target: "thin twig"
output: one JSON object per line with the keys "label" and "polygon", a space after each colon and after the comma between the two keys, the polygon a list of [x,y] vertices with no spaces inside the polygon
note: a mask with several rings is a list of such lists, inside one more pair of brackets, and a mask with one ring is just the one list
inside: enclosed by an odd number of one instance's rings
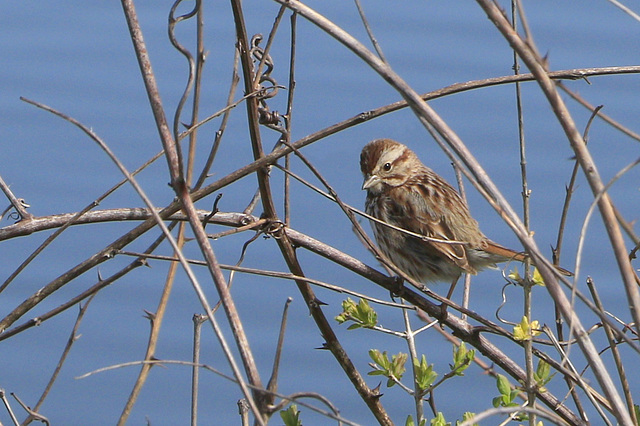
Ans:
{"label": "thin twig", "polygon": [[44,416],[32,410],[14,393],[10,394],[14,397],[19,404],[29,415],[29,417],[34,419],[43,423],[47,426],[51,425],[50,424],[49,420]]}
{"label": "thin twig", "polygon": [[[231,82],[227,99],[226,107],[223,110],[223,117],[214,139],[211,149],[201,173],[194,186],[195,190],[201,187],[206,179],[212,166],[219,147],[230,116],[231,109],[246,99],[248,97],[244,97],[240,100],[234,103],[233,101],[239,80],[239,76],[237,71],[238,67],[239,55],[237,48],[234,55],[234,62]],[[208,118],[197,124],[190,125],[189,131],[210,120],[213,116]]]}
{"label": "thin twig", "polygon": [[[579,164],[576,158],[569,182],[566,187],[566,194],[561,214],[556,245],[553,251],[554,259],[553,258],[555,264],[559,264],[560,256],[563,242],[563,238],[570,205],[576,182],[579,169]],[[588,121],[583,134],[583,140],[586,145],[588,142],[588,136],[591,125],[603,106],[602,105],[595,108]]]}
{"label": "thin twig", "polygon": [[[533,51],[513,30],[497,5],[489,0],[477,0],[478,3],[505,38],[516,51],[535,76],[543,92],[547,98],[580,162],[594,195],[605,194],[599,198],[598,206],[603,217],[613,250],[623,278],[630,306],[636,307],[631,310],[638,328],[640,325],[640,297],[632,268],[626,256],[626,252],[619,227],[617,226],[608,195],[602,192],[604,185],[598,174],[597,169],[576,128],[571,116],[553,83],[542,65],[542,61],[537,52]],[[579,341],[582,351],[593,366],[595,375],[607,396],[615,408],[613,412],[619,422],[630,425],[631,420],[611,379],[591,340],[586,338]],[[579,336],[584,336],[584,327],[559,288],[557,281],[546,267],[539,269],[550,293],[561,309],[564,316]]]}
{"label": "thin twig", "polygon": [[407,344],[410,356],[410,364],[412,368],[413,382],[414,386],[413,393],[414,404],[416,412],[416,423],[419,424],[424,420],[424,408],[422,399],[424,395],[423,391],[420,389],[419,382],[417,379],[417,372],[416,361],[419,361],[418,355],[415,343],[415,333],[412,328],[409,316],[409,312],[403,309],[402,313],[405,330],[405,336],[404,338]]}
{"label": "thin twig", "polygon": [[[415,310],[415,307],[405,305],[376,298],[342,287],[331,284],[304,276],[297,276],[290,273],[244,267],[236,265],[230,265],[220,264],[221,269],[269,277],[296,280],[301,280],[320,287],[325,288],[338,293],[346,294],[373,302],[381,305],[404,309]],[[148,254],[125,251],[120,251],[118,254],[137,257],[143,257],[147,259],[177,262],[178,258],[154,254]],[[198,260],[188,260],[190,264],[204,266],[206,262]]]}
{"label": "thin twig", "polygon": [[[640,134],[634,132],[628,128],[619,123],[612,118],[607,115],[602,113],[598,113],[598,117],[617,130],[631,138],[637,141],[640,141]],[[580,95],[574,91],[570,89],[561,81],[556,81],[557,86],[570,96],[574,100],[587,109],[593,114],[597,109],[602,107],[594,106],[588,102]]]}
{"label": "thin twig", "polygon": [[[579,164],[576,158],[569,182],[565,187],[566,193],[559,224],[557,241],[555,247],[552,248],[553,257],[553,261],[556,265],[560,264],[562,249],[564,238],[564,233],[570,205],[573,195],[579,169]],[[572,397],[582,418],[586,419],[587,417],[575,387],[571,385],[570,378],[564,377],[570,389]],[[556,305],[554,309],[556,320],[556,330],[559,340],[565,340],[564,333],[563,320],[559,309]],[[583,134],[583,138],[585,145],[589,141],[588,136],[591,125],[603,106],[598,106],[593,111],[585,127]]]}
{"label": "thin twig", "polygon": [[31,409],[29,417],[22,423],[25,425],[30,423],[34,420],[41,420],[32,414],[37,413],[44,402],[48,394],[57,378],[68,355],[75,341],[79,338],[78,331],[79,327],[91,301],[93,300],[94,294],[87,301],[84,305],[80,307],[75,323],[67,342],[56,367],[42,394],[35,406]]}
{"label": "thin twig", "polygon": [[[284,343],[284,339],[287,322],[289,307],[293,299],[289,296],[285,303],[282,316],[277,344],[272,368],[272,372],[266,388],[270,392],[276,392],[278,388],[278,376],[282,351]],[[276,412],[276,409],[271,410]]]}
{"label": "thin twig", "polygon": [[14,425],[16,426],[20,425],[20,423],[15,415],[7,398],[4,389],[0,388],[0,398],[2,401]]}
{"label": "thin twig", "polygon": [[[182,45],[177,41],[175,33],[175,26],[180,22],[191,18],[197,14],[202,0],[195,0],[192,10],[176,18],[175,13],[182,0],[175,0],[169,14],[168,27],[169,40],[176,50],[184,56],[188,64],[188,76],[186,86],[182,94],[175,111],[173,122],[173,141],[179,141],[179,129],[182,112],[195,81],[196,67],[192,54]],[[176,143],[175,146],[177,165],[180,170],[178,174],[183,178],[184,177],[182,169],[185,165],[183,161],[181,146]],[[168,142],[167,138],[162,142]],[[196,103],[198,99],[194,97]],[[170,153],[167,158],[170,159]]]}
{"label": "thin twig", "polygon": [[[107,278],[102,278],[95,284],[80,294],[70,299],[52,310],[47,312],[20,325],[6,331],[0,335],[0,341],[4,340],[12,336],[30,328],[39,325],[43,322],[59,314],[96,293],[100,290],[116,281],[135,269],[146,264],[145,258],[137,258],[132,262]],[[164,234],[160,234],[143,253],[147,254],[152,253],[163,242],[165,238]],[[177,223],[175,221],[168,225],[171,231]],[[52,284],[59,284],[56,279],[45,287],[47,287]],[[67,273],[62,276],[66,278],[67,275],[75,275]],[[109,255],[110,259],[114,253],[110,253]]]}
{"label": "thin twig", "polygon": [[192,370],[191,411],[191,426],[197,426],[198,408],[199,369],[197,366],[200,364],[201,334],[202,325],[207,319],[207,315],[195,314],[192,319],[194,324],[193,341],[193,355],[192,359],[193,365]]}
{"label": "thin twig", "polygon": [[[529,187],[527,176],[527,168],[526,145],[524,125],[524,116],[520,82],[516,82],[515,85],[517,122],[520,160],[523,212],[523,225],[526,231],[530,233],[530,201],[531,191]],[[523,341],[524,350],[525,366],[527,379],[524,385],[524,389],[527,395],[527,407],[535,407],[536,395],[534,377],[534,359],[531,340]],[[526,259],[524,263],[523,298],[523,315],[528,321],[532,321],[532,290],[534,285],[531,279],[531,264],[530,259]],[[527,41],[533,45],[533,38],[526,21],[526,16],[519,0],[511,0],[511,22],[513,29],[517,31],[518,15],[522,21]],[[518,75],[520,68],[517,51],[513,50],[513,64],[514,74]],[[530,426],[535,426],[536,422],[535,414],[528,419]]]}
{"label": "thin twig", "polygon": [[[112,370],[145,364],[149,364],[162,366],[167,365],[178,365],[201,368],[214,374],[224,379],[237,384],[237,382],[235,378],[207,364],[201,364],[195,365],[191,362],[182,360],[151,360],[147,361],[142,360],[136,361],[126,362],[97,369],[76,377],[77,380],[85,379],[94,375]],[[291,402],[295,401],[301,406],[320,414],[330,419],[345,423],[346,425],[358,426],[358,424],[341,417],[333,404],[327,404],[333,411],[326,411],[300,400],[300,398],[312,398],[320,400],[326,404],[326,398],[314,396],[318,394],[306,393],[287,395],[272,392],[272,396]],[[254,387],[248,383],[247,385],[257,391],[266,391],[263,389]]]}
{"label": "thin twig", "polygon": [[623,11],[634,19],[640,22],[640,15],[636,13],[628,7],[623,4],[617,0],[606,0],[608,1]]}
{"label": "thin twig", "polygon": [[[604,329],[618,373],[627,405],[629,413],[635,425],[637,423],[635,408],[632,395],[622,359],[614,333],[607,323],[603,323]],[[603,305],[592,278],[588,277],[586,282],[595,304],[604,313],[605,311]]]}
{"label": "thin twig", "polygon": [[[76,223],[88,212],[97,206],[110,195],[127,182],[126,179],[123,179],[113,186],[77,213],[69,220],[65,222],[62,226],[50,235],[28,256],[0,286],[0,294],[31,262],[63,232],[70,226]],[[131,173],[134,177],[162,156],[163,152],[162,150]],[[39,106],[37,102],[21,97],[21,100],[35,106]]]}
{"label": "thin twig", "polygon": [[[203,254],[207,260],[210,273],[218,291],[226,313],[249,380],[253,384],[260,387],[260,381],[247,340],[232,299],[228,292],[224,277],[217,265],[217,261],[200,223],[192,199],[185,182],[179,150],[177,146],[177,128],[175,132],[176,138],[171,138],[155,79],[137,18],[135,8],[131,0],[121,0],[141,71],[156,123],[166,155],[171,178],[171,185],[179,199],[183,210],[189,219],[193,231]],[[213,314],[203,291],[175,241],[158,215],[154,210],[158,225],[162,228],[177,255],[191,282],[203,308],[209,317],[210,322],[245,397],[250,405],[258,424],[263,424],[261,412],[244,381],[233,356]],[[148,206],[152,208],[150,201],[145,197],[133,178],[126,176]],[[128,174],[123,166],[119,165],[123,173]]]}
{"label": "thin twig", "polygon": [[[288,84],[289,88],[288,92],[286,112],[284,116],[284,122],[285,132],[282,136],[287,142],[291,142],[290,138],[292,130],[293,114],[293,106],[295,87],[296,83],[295,76],[296,50],[297,42],[297,15],[294,11],[290,18],[290,34],[291,34],[289,70]],[[286,226],[290,226],[290,179],[287,173],[284,182],[284,222]],[[290,155],[285,156],[285,169],[290,170]]]}
{"label": "thin twig", "polygon": [[[155,358],[155,354],[164,317],[175,279],[179,264],[177,262],[170,265],[158,305],[155,312],[148,316],[151,324],[151,328],[145,352],[145,360],[151,360]],[[143,364],[128,398],[122,411],[121,419],[128,416],[139,396],[151,370],[151,364]],[[185,222],[180,222],[178,230],[177,241],[178,247],[183,247],[185,239]]]}
{"label": "thin twig", "polygon": [[[387,62],[387,60],[383,53],[383,52],[370,26],[360,2],[360,0],[354,0],[359,14],[371,43],[379,57],[383,62]],[[420,421],[418,418],[418,422]]]}
{"label": "thin twig", "polygon": [[562,362],[572,373],[571,377],[585,392],[585,393],[600,416],[607,425],[612,426],[611,423],[603,411],[601,406],[604,406],[607,410],[611,411],[612,409],[610,401],[604,398],[596,392],[591,389],[590,385],[581,377],[567,353],[555,339],[551,331],[545,324],[542,329],[552,342],[563,360]]}
{"label": "thin twig", "polygon": [[26,209],[28,206],[24,200],[17,198],[10,189],[0,175],[0,189],[3,191],[13,207],[19,215],[21,220],[29,220],[32,216]]}

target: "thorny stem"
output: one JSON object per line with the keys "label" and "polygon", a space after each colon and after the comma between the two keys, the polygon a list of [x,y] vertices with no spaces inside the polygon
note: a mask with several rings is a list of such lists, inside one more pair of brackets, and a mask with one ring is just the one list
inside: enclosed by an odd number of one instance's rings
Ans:
{"label": "thorny stem", "polygon": [[267,391],[273,393],[277,391],[278,376],[279,372],[281,356],[284,345],[284,339],[286,328],[289,308],[293,298],[289,297],[285,303],[283,311],[277,345],[273,364],[271,377],[267,385]]}
{"label": "thorny stem", "polygon": [[[453,305],[453,308],[467,314],[471,318],[481,324],[479,327],[473,327],[468,323],[452,315],[448,315],[441,322],[453,330],[453,334],[478,349],[499,367],[503,369],[518,380],[524,380],[525,376],[523,371],[493,344],[487,339],[482,337],[481,333],[489,331],[498,335],[507,337],[511,334],[472,311]],[[359,260],[345,254],[319,241],[291,229],[287,229],[287,234],[296,246],[303,247],[312,252],[328,259],[376,283],[389,291],[397,291],[397,284],[395,280],[367,266]],[[426,299],[425,295],[408,289],[403,289],[403,298],[413,305],[417,307],[434,317],[441,315],[440,305],[433,304]],[[549,393],[538,395],[548,406],[554,407],[561,415],[572,423],[579,422],[579,419],[573,417],[571,412]],[[246,215],[238,213],[226,213],[216,217],[216,222],[224,225],[237,227],[246,225]],[[554,368],[562,371],[562,367],[552,359],[546,359]],[[2,334],[2,338],[15,334],[12,329]],[[30,322],[20,329],[32,327],[36,324]],[[79,296],[67,308],[83,299]],[[430,296],[441,302],[437,295],[429,293]],[[207,213],[200,213],[203,218]],[[618,335],[624,336],[619,330]],[[253,218],[256,222],[259,218]],[[633,345],[633,341],[627,344]],[[144,219],[146,215],[139,218]]]}
{"label": "thorny stem", "polygon": [[[605,392],[615,405],[614,413],[618,419],[624,423],[631,423],[628,415],[606,369],[595,348],[585,331],[577,315],[572,310],[569,302],[559,286],[557,276],[550,263],[542,256],[533,239],[526,231],[514,211],[460,139],[438,115],[421,99],[417,93],[392,70],[350,35],[307,6],[295,0],[276,0],[294,10],[326,31],[364,60],[399,92],[411,106],[418,118],[427,128],[433,127],[445,138],[447,143],[456,153],[469,169],[470,173],[487,192],[489,196],[487,200],[501,215],[516,234],[537,265],[551,295],[561,306],[564,315],[580,337],[579,343],[583,351],[594,367],[597,377]],[[539,60],[513,30],[510,24],[496,5],[488,0],[478,0],[478,2],[531,70],[547,95],[574,149],[578,152],[581,148],[575,144],[575,127],[566,108],[554,89],[548,76],[539,64]],[[636,285],[628,260],[622,260],[619,252],[622,247],[618,229],[613,222],[612,238],[621,270],[624,274],[626,289],[630,291],[631,284]],[[598,177],[588,152],[581,151],[581,159],[586,162],[584,169],[592,172],[590,182],[599,194]],[[608,205],[608,197],[604,196],[604,202],[598,204],[603,208],[605,218],[609,217]],[[640,298],[637,287],[634,293]],[[640,306],[640,302],[634,305]]]}
{"label": "thorny stem", "polygon": [[[262,161],[263,158],[266,158],[264,157],[261,158],[256,161]],[[260,163],[262,164],[266,164],[269,162],[264,161],[266,162]]]}
{"label": "thorny stem", "polygon": [[[209,264],[209,269],[223,304],[247,373],[252,384],[259,386],[259,380],[242,326],[237,315],[233,301],[228,292],[226,284],[200,222],[195,214],[195,209],[184,179],[175,140],[173,140],[167,124],[155,79],[137,18],[134,6],[131,0],[121,0],[149,99],[160,136],[167,158],[171,179],[171,184],[179,199],[183,209],[189,218],[193,230],[202,252]],[[231,353],[212,313],[205,296],[195,277],[191,272],[189,266],[184,260],[179,248],[164,226],[160,218],[156,217],[157,224],[162,228],[180,258],[183,265],[206,312],[233,371],[256,417],[256,421],[262,425],[262,419],[235,363]],[[135,185],[135,181],[128,175],[129,182]]]}
{"label": "thorny stem", "polygon": [[[285,126],[285,132],[282,136],[288,144],[291,142],[290,137],[291,137],[293,113],[293,104],[296,81],[295,78],[295,66],[297,39],[297,14],[293,12],[290,19],[291,35],[290,60],[289,69],[287,107],[284,118]],[[285,225],[290,226],[290,177],[286,173],[284,184],[284,202]],[[290,170],[290,155],[285,156],[285,169]]]}
{"label": "thorny stem", "polygon": [[[486,0],[477,0],[479,4],[536,77],[541,88],[547,97],[563,128],[569,141],[577,156],[586,175],[594,195],[602,193],[603,185],[592,158],[585,146],[565,105],[542,65],[542,59],[513,30],[496,4]],[[633,317],[636,325],[636,329],[640,329],[640,296],[635,280],[635,275],[627,258],[621,234],[614,215],[608,195],[605,193],[598,202],[599,207],[625,284]],[[594,372],[607,397],[615,408],[613,412],[619,422],[630,426],[631,420],[610,377],[591,340],[587,338],[579,338],[579,344],[593,367]],[[541,272],[549,291],[560,306],[562,313],[578,336],[582,337],[586,331],[558,286],[557,281],[545,266]]]}
{"label": "thorny stem", "polygon": [[[629,413],[629,414],[636,425],[638,421],[636,415],[633,399],[629,386],[629,382],[625,371],[618,346],[617,340],[610,326],[606,322],[603,325],[608,342],[616,366],[623,390]],[[587,285],[596,306],[604,312],[605,310],[592,278],[587,278]]]}
{"label": "thorny stem", "polygon": [[[46,387],[38,401],[31,410],[32,413],[37,413],[44,402],[48,394],[57,378],[68,355],[74,343],[79,337],[78,330],[84,316],[94,296],[92,296],[84,305],[80,307],[74,326],[58,363]],[[37,418],[31,413],[29,417],[21,424],[27,425]]]}
{"label": "thorny stem", "polygon": [[[231,5],[235,22],[237,47],[239,51],[241,67],[245,88],[245,93],[251,93],[256,89],[259,82],[254,80],[253,67],[250,49],[250,45],[245,26],[243,13],[241,4],[239,0],[232,0]],[[255,160],[264,157],[260,136],[258,121],[258,102],[256,98],[252,97],[245,102],[247,112],[249,131]],[[269,218],[275,218],[275,210],[271,202],[270,188],[268,182],[268,171],[263,168],[256,170],[257,174],[264,211],[265,216]],[[256,398],[259,412],[260,420],[267,422],[269,415],[268,406],[272,404],[273,397],[264,393],[256,393]],[[267,55],[262,56],[264,60]]]}
{"label": "thorny stem", "polygon": [[[556,245],[553,250],[553,260],[554,264],[559,264],[562,251],[564,236],[565,225],[568,218],[569,209],[579,171],[579,164],[576,158],[569,181],[565,188],[565,198],[561,214]],[[571,394],[578,411],[583,419],[586,421],[587,417],[582,403],[580,399],[576,388],[571,385],[571,379],[565,376],[564,379],[571,390]],[[554,307],[556,322],[556,331],[559,341],[565,340],[564,335],[563,319],[558,306]],[[582,138],[586,145],[588,142],[588,136],[591,125],[603,106],[598,106],[593,111],[585,127]]]}
{"label": "thorny stem", "polygon": [[[194,99],[192,109],[192,123],[197,122],[199,103],[199,90],[201,81],[200,77],[204,58],[202,36],[202,1],[196,1],[194,8],[190,13],[174,19],[173,13],[182,0],[177,0],[172,8],[169,21],[169,34],[173,45],[187,58],[189,66],[189,75],[187,87],[184,92],[175,113],[174,124],[174,138],[178,140],[178,128],[183,106],[195,81]],[[151,330],[144,359],[149,360],[154,359],[161,328],[179,264],[174,263],[170,265],[157,309],[150,317]],[[198,17],[198,49],[197,66],[189,52],[179,44],[175,37],[174,29],[176,24],[195,15]],[[122,412],[121,421],[127,419],[149,375],[152,364],[143,364],[130,395]],[[195,154],[197,131],[189,133],[189,151],[187,159],[187,185],[189,185],[193,171],[193,165]],[[178,229],[177,243],[180,249],[184,246],[185,238],[185,223],[181,222]]]}
{"label": "thorny stem", "polygon": [[[154,359],[162,324],[175,279],[175,275],[178,270],[179,263],[175,262],[170,265],[158,305],[155,312],[148,316],[151,328],[145,353],[144,359],[148,361]],[[125,424],[128,417],[147,379],[153,364],[143,364],[125,405],[122,411],[119,421],[121,425]],[[184,243],[185,223],[181,222],[178,227],[177,244],[179,248],[183,247]]]}
{"label": "thorny stem", "polygon": [[[303,281],[295,281],[312,315],[325,340],[325,347],[332,352],[361,396],[367,404],[378,421],[382,424],[391,424],[391,421],[380,403],[379,397],[372,391],[368,387],[340,344],[329,322],[323,312],[309,284]],[[239,46],[246,93],[252,90],[255,78],[252,74],[252,66],[248,48],[248,40],[240,1],[232,0],[232,6],[236,27],[237,41]],[[261,159],[265,156],[263,152],[258,123],[257,101],[254,97],[246,101],[249,130],[255,160]],[[265,217],[277,221],[277,215],[273,202],[269,180],[269,175],[267,169],[257,169],[257,175]],[[292,274],[303,276],[303,271],[297,260],[294,249],[285,229],[277,235],[276,241],[285,260]]]}
{"label": "thorny stem", "polygon": [[[530,232],[530,198],[531,192],[528,186],[527,171],[526,146],[524,128],[524,117],[520,82],[515,82],[517,119],[519,141],[522,188],[523,210],[523,225],[527,232]],[[527,379],[524,387],[527,395],[527,405],[533,409],[535,405],[536,394],[535,390],[533,357],[531,340],[523,341],[525,360],[525,366]],[[525,265],[523,287],[523,306],[524,310],[523,314],[531,323],[532,319],[532,292],[533,284],[531,278],[530,259],[526,259]],[[518,16],[524,16],[522,6],[518,0],[511,0],[511,21],[514,31],[517,31]],[[515,75],[519,75],[519,63],[517,51],[513,50],[513,66]],[[530,415],[529,422],[529,426],[535,426],[536,422],[535,415]]]}

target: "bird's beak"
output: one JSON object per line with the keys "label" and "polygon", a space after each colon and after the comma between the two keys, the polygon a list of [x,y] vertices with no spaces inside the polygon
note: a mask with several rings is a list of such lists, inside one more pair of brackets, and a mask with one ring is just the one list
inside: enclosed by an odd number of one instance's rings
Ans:
{"label": "bird's beak", "polygon": [[365,179],[362,186],[362,190],[365,190],[370,188],[374,186],[380,182],[380,178],[377,175],[373,174],[374,175],[369,175],[365,176]]}

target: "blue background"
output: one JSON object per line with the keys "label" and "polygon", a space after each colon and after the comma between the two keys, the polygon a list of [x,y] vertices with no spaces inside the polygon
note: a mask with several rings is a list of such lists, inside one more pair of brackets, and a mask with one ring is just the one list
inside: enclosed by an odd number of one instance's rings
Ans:
{"label": "blue background", "polygon": [[[122,177],[100,149],[74,126],[18,100],[22,96],[50,105],[94,129],[132,171],[161,148],[121,8],[117,2],[45,2],[23,1],[0,4],[0,174],[18,197],[27,199],[35,216],[79,211]],[[138,367],[122,368],[77,381],[75,377],[101,367],[143,358],[149,329],[143,310],[155,311],[167,269],[167,264],[155,260],[101,291],[90,306],[71,354],[41,412],[55,424],[114,424],[138,374]],[[362,2],[371,25],[390,65],[421,94],[455,83],[512,74],[512,51],[480,9],[473,2]],[[346,418],[366,425],[375,422],[330,354],[316,349],[323,342],[292,282],[237,273],[232,289],[264,382],[268,381],[282,308],[287,297],[293,296],[281,372],[279,392],[317,391],[331,400]],[[354,55],[304,19],[299,19],[293,128],[294,140],[362,112],[399,100],[399,95]],[[606,1],[526,3],[526,12],[539,50],[548,57],[551,70],[638,64],[640,24]],[[522,212],[519,154],[514,86],[498,86],[450,96],[430,103],[467,145],[517,211]],[[522,85],[533,232],[542,250],[554,244],[565,190],[573,164],[568,143],[535,82]],[[347,203],[361,208],[364,198],[357,158],[363,145],[372,138],[389,137],[409,144],[427,164],[451,182],[455,179],[447,157],[440,151],[410,111],[402,110],[336,134],[303,150]],[[0,343],[0,386],[33,406],[55,366],[76,318],[75,308],[36,327]],[[39,288],[134,227],[135,223],[78,226],[68,230],[0,295],[0,313],[6,314]],[[207,57],[201,108],[203,117],[225,106],[234,54],[235,32],[228,2],[205,3]],[[138,13],[167,114],[170,119],[186,82],[186,63],[168,42],[166,25],[170,2],[137,2]],[[188,424],[191,369],[182,366],[154,367],[130,419],[130,424]],[[375,266],[337,206],[293,181],[291,226]],[[634,74],[565,82],[568,86],[630,129],[638,130],[640,78]],[[584,291],[584,274],[594,277],[606,308],[629,322],[625,295],[598,215],[588,227],[579,288]],[[202,312],[190,284],[181,272],[174,287],[157,352],[159,359],[191,360],[192,314]],[[488,408],[497,392],[492,380],[473,365],[465,376],[439,388],[436,403],[449,421]],[[596,119],[590,130],[590,149],[605,182],[638,156],[638,143]],[[218,376],[202,372],[199,417],[202,424],[238,424],[236,402],[242,396],[236,387]],[[232,113],[209,183],[252,160],[243,105]],[[307,276],[385,299],[389,295],[365,280],[307,252],[297,250]],[[403,340],[371,331],[350,331],[335,325],[341,341],[362,373],[368,370],[367,350],[373,347],[393,353],[407,350]],[[573,270],[578,234],[593,196],[581,175],[570,211],[561,263]],[[502,244],[519,249],[518,241],[484,200],[468,184],[469,203],[485,234]],[[502,277],[491,270],[473,279],[471,308],[492,319],[501,299]],[[308,4],[368,45],[355,5],[341,1],[312,1]],[[4,280],[49,234],[45,232],[0,243],[0,279]],[[612,200],[630,222],[638,218],[638,171],[633,169],[611,188]],[[161,159],[139,176],[139,181],[158,207],[173,200],[165,162]],[[279,6],[276,2],[244,1],[248,33],[268,35]],[[258,239],[249,247],[244,266],[287,271],[273,240]],[[96,270],[66,285],[30,312],[19,323],[54,308],[97,282]],[[444,375],[451,358],[449,347],[438,333],[430,332],[418,336],[418,349]],[[253,174],[222,190],[221,211],[242,211],[258,185]],[[276,65],[273,76],[285,86],[288,74],[289,34],[287,13],[271,52]],[[383,404],[397,424],[413,413],[411,399],[397,389],[384,389]],[[247,233],[212,242],[221,263],[236,264]],[[228,373],[228,367],[208,326],[204,328],[202,361]],[[142,202],[127,185],[105,200],[98,208],[142,206]],[[535,289],[534,309],[540,321],[552,325],[552,308],[543,288]],[[329,319],[341,312],[342,295],[316,289]],[[202,167],[219,122],[215,121],[200,131],[198,165]],[[518,322],[522,313],[519,290],[510,289],[503,317]],[[379,307],[379,320],[385,327],[402,330],[402,319],[397,311]],[[579,128],[583,129],[591,113],[564,96]],[[132,261],[121,255],[98,268],[106,277]],[[193,22],[177,26],[179,39],[193,51]],[[274,169],[271,176],[282,216],[282,173]],[[127,248],[142,251],[158,234],[153,230]],[[205,269],[197,272],[210,298],[215,301],[215,292]],[[270,102],[271,109],[285,111],[286,91]],[[306,410],[304,424],[324,424],[327,420]],[[265,150],[271,147],[279,135],[264,128]],[[311,174],[295,159],[293,170],[312,180]],[[638,372],[627,368],[637,395]],[[186,254],[197,258],[195,243],[188,244]],[[587,326],[597,322],[579,307]],[[520,363],[522,353],[513,346],[510,353]],[[375,388],[380,378],[370,377],[367,384]],[[10,423],[6,413],[0,410],[0,422]],[[210,209],[212,197],[197,204]],[[172,253],[165,244],[158,252]]]}

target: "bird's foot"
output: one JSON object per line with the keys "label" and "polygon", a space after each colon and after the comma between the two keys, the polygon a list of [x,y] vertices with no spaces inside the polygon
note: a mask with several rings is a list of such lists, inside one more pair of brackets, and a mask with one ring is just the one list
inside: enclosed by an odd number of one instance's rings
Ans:
{"label": "bird's foot", "polygon": [[399,276],[395,276],[391,278],[393,278],[393,282],[390,289],[390,295],[392,299],[399,298],[397,297],[402,297],[404,293],[404,279]]}

